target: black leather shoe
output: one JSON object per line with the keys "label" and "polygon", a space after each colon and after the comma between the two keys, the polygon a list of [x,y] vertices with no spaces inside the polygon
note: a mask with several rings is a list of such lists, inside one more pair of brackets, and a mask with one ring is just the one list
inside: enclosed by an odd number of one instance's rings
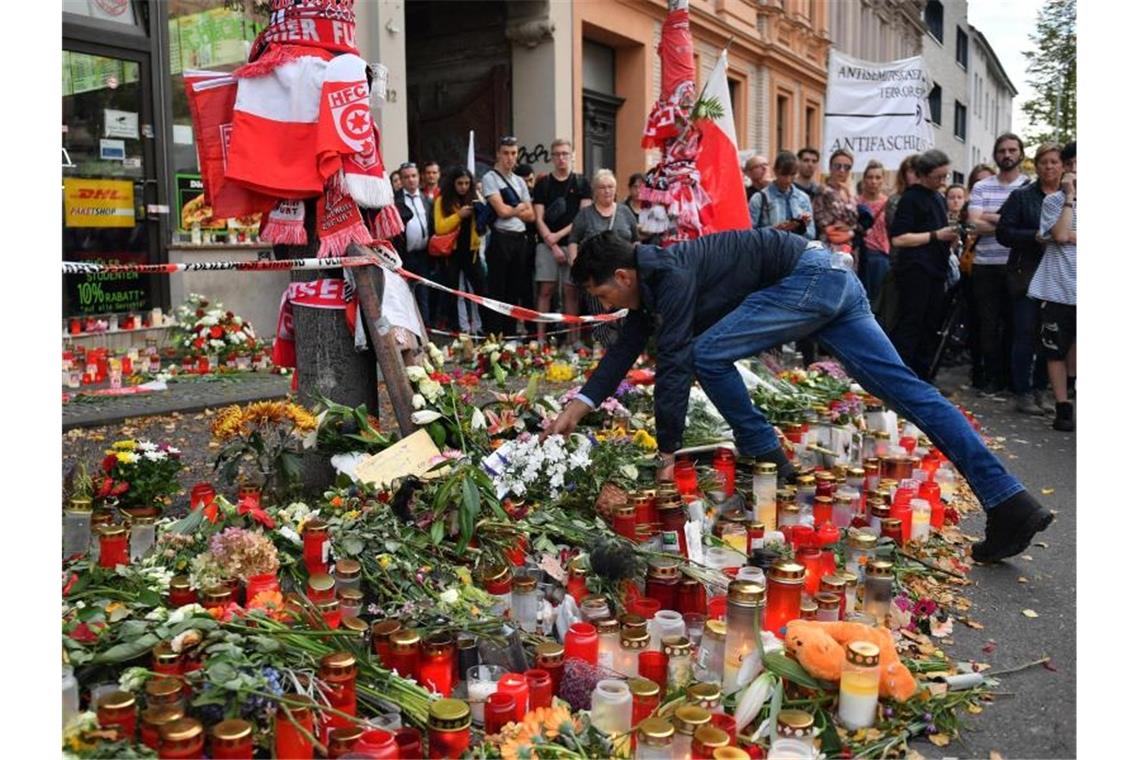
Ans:
{"label": "black leather shoe", "polygon": [[972,545],[972,557],[976,562],[989,563],[1020,554],[1030,545],[1034,535],[1048,527],[1055,517],[1025,491],[1021,491],[988,511],[984,540]]}

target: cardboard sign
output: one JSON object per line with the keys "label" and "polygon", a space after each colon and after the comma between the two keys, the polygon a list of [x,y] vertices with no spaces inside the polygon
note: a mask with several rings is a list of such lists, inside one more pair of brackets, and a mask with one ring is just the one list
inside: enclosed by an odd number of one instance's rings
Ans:
{"label": "cardboard sign", "polygon": [[367,458],[358,464],[355,475],[359,480],[381,486],[385,486],[400,478],[410,475],[428,479],[446,474],[446,468],[441,469],[428,473],[441,453],[426,430],[421,429],[379,453]]}
{"label": "cardboard sign", "polygon": [[119,227],[130,228],[135,226],[134,187],[130,180],[121,180],[79,178],[64,178],[65,227]]}

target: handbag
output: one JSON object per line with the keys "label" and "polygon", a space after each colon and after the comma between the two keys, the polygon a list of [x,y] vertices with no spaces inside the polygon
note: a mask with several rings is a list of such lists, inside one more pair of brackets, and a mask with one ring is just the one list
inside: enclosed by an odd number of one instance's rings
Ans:
{"label": "handbag", "polygon": [[429,239],[427,248],[429,256],[438,257],[444,257],[449,256],[455,251],[460,230],[458,227],[451,232],[442,234],[433,234]]}

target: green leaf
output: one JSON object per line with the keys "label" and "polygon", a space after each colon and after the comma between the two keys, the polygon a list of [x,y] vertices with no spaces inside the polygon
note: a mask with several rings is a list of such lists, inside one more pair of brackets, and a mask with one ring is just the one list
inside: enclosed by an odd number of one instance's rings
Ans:
{"label": "green leaf", "polygon": [[364,541],[357,536],[353,535],[349,535],[342,538],[341,543],[342,550],[349,556],[356,557],[364,550]]}
{"label": "green leaf", "polygon": [[116,645],[96,655],[92,661],[96,663],[116,663],[128,661],[149,652],[160,640],[152,634],[146,634],[136,639]]}
{"label": "green leaf", "polygon": [[763,656],[764,669],[779,677],[784,678],[806,688],[822,691],[835,691],[835,686],[819,680],[809,674],[796,660],[781,653],[770,653]]}
{"label": "green leaf", "polygon": [[158,593],[150,589],[144,589],[139,593],[137,601],[139,605],[150,608],[155,608],[162,605],[162,599]]}
{"label": "green leaf", "polygon": [[445,530],[443,522],[437,519],[432,525],[430,532],[431,541],[433,545],[439,545],[443,539]]}
{"label": "green leaf", "polygon": [[140,620],[127,620],[118,627],[118,633],[121,639],[131,639],[142,635],[147,632],[149,625],[148,621]]}
{"label": "green leaf", "polygon": [[276,638],[270,636],[254,635],[248,639],[256,646],[258,650],[264,653],[272,653],[280,651],[282,646]]}
{"label": "green leaf", "polygon": [[216,662],[207,668],[207,677],[213,682],[217,684],[222,684],[237,677],[238,673],[236,668],[228,662],[223,661]]}
{"label": "green leaf", "polygon": [[428,425],[428,432],[433,441],[438,448],[444,448],[446,441],[446,430],[439,420],[437,420]]}
{"label": "green leaf", "polygon": [[830,720],[826,713],[820,712],[816,712],[817,720],[822,716],[823,726],[824,729],[821,735],[821,751],[825,757],[831,757],[838,756],[842,749],[842,745],[838,733],[832,720]]}

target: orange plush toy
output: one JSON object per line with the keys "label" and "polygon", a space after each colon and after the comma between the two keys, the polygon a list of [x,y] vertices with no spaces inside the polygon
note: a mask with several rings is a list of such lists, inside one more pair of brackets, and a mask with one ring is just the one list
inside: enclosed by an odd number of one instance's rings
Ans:
{"label": "orange plush toy", "polygon": [[876,644],[880,651],[880,696],[888,696],[899,701],[905,701],[915,693],[917,685],[913,676],[899,659],[890,630],[884,627],[873,627],[859,623],[792,620],[787,625],[785,645],[788,654],[792,656],[814,677],[833,682],[840,680],[847,644],[854,641],[866,641]]}

